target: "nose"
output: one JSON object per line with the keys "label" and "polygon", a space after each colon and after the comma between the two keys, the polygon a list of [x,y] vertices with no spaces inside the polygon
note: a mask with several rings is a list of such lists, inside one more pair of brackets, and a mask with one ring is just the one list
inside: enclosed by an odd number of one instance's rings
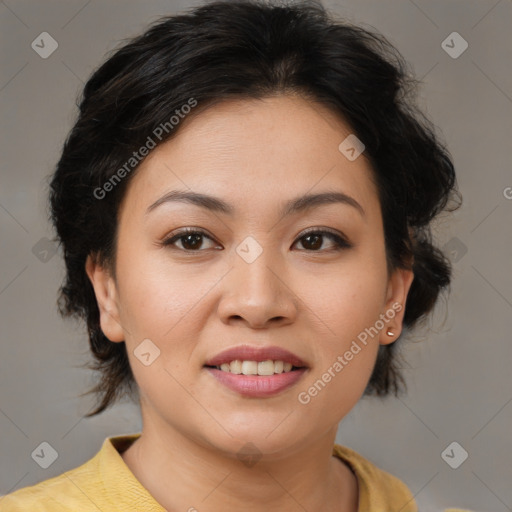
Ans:
{"label": "nose", "polygon": [[222,281],[223,285],[222,294],[217,311],[225,324],[244,323],[249,327],[256,329],[263,329],[274,325],[287,325],[294,322],[297,315],[299,300],[293,289],[293,284],[283,265],[267,257],[268,251],[264,251],[256,260],[249,263],[236,254],[234,258],[234,267]]}

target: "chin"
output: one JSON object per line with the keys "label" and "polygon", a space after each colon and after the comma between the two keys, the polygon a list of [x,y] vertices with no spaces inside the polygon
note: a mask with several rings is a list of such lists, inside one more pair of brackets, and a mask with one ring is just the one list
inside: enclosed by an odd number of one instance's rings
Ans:
{"label": "chin", "polygon": [[226,429],[232,436],[223,431],[223,436],[212,438],[210,435],[207,440],[209,445],[219,450],[229,457],[242,459],[254,457],[265,460],[273,460],[283,458],[288,454],[303,446],[308,438],[308,433],[297,431],[297,429],[291,430],[283,425],[279,426],[279,422],[275,423],[271,429],[263,427],[256,422],[254,423],[236,427],[225,426]]}

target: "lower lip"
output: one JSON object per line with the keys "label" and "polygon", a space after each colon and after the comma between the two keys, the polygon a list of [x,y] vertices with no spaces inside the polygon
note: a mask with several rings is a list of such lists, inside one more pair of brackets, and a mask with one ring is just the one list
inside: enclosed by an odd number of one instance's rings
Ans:
{"label": "lower lip", "polygon": [[230,389],[244,396],[256,398],[263,398],[275,395],[287,389],[297,383],[307,369],[303,368],[288,372],[266,376],[235,374],[212,368],[206,368],[217,380]]}

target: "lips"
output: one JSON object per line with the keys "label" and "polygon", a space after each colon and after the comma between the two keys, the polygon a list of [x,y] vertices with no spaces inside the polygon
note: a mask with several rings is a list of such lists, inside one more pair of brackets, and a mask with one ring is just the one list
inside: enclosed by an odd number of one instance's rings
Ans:
{"label": "lips", "polygon": [[307,367],[306,363],[297,356],[289,351],[277,346],[263,347],[253,347],[246,345],[242,345],[224,351],[218,354],[206,362],[204,366],[217,367],[225,363],[230,363],[235,360],[244,361],[250,361],[261,362],[271,360],[278,361],[282,361],[286,363],[291,363],[294,367],[299,368]]}
{"label": "lips", "polygon": [[251,347],[246,344],[223,351],[207,361],[204,367],[214,378],[218,383],[236,393],[248,398],[269,398],[290,388],[299,382],[308,370],[306,363],[296,355],[282,348],[273,346],[269,347]]}

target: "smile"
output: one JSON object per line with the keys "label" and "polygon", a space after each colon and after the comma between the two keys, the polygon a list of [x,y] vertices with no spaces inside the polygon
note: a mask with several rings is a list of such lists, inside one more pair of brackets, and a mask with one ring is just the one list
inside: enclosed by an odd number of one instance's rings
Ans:
{"label": "smile", "polygon": [[263,398],[272,396],[282,392],[297,383],[308,369],[306,363],[296,355],[280,347],[275,346],[267,347],[257,347],[246,345],[242,345],[224,351],[206,362],[204,367],[220,384],[241,395],[254,398]]}
{"label": "smile", "polygon": [[224,363],[215,367],[221,371],[234,374],[269,376],[276,374],[286,373],[292,371],[293,367],[292,363],[279,360],[274,361],[268,360],[259,362],[255,361],[247,360],[242,361],[238,360],[234,360],[229,363]]}

